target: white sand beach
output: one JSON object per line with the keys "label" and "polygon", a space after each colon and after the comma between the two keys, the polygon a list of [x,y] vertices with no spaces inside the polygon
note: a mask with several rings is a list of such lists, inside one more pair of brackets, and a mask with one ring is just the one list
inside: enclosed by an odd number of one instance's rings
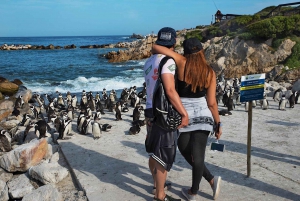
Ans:
{"label": "white sand beach", "polygon": [[[278,110],[278,102],[274,102],[272,98],[268,97],[270,105],[269,110],[262,110],[259,105],[253,109],[252,139],[251,176],[247,178],[247,135],[248,115],[243,106],[237,106],[230,116],[220,116],[223,124],[223,134],[220,142],[226,145],[225,152],[210,151],[210,144],[214,139],[210,138],[207,145],[206,156],[206,164],[211,173],[222,177],[221,192],[218,200],[223,201],[256,200],[300,200],[300,148],[299,144],[300,124],[300,105],[295,105],[295,108],[287,108],[285,112]],[[98,140],[94,140],[92,135],[79,135],[76,129],[76,119],[73,120],[73,129],[75,134],[70,140],[59,140],[62,150],[82,187],[90,201],[110,201],[114,200],[133,201],[152,200],[152,178],[148,168],[148,156],[144,147],[146,128],[142,127],[141,133],[134,135],[128,135],[128,131],[131,126],[133,107],[128,112],[122,114],[123,121],[116,121],[113,112],[107,112],[102,116],[101,123],[108,123],[112,125],[111,131],[102,133],[102,137]],[[172,187],[168,194],[174,197],[185,200],[180,191],[182,187],[187,187],[191,185],[191,168],[178,151],[174,165],[168,175],[167,180],[172,183]],[[208,183],[203,179],[200,185],[200,189],[197,200],[212,200],[212,191]],[[222,108],[221,103],[218,108]]]}

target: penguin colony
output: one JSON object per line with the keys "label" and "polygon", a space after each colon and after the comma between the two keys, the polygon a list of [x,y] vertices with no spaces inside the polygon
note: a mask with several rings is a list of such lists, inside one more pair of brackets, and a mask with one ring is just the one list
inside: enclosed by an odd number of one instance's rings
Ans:
{"label": "penguin colony", "polygon": [[[86,92],[84,89],[79,97],[69,92],[64,96],[58,92],[55,94],[41,94],[34,93],[31,100],[27,103],[29,104],[28,112],[22,115],[23,119],[17,127],[8,131],[0,129],[0,148],[6,151],[11,150],[11,142],[20,144],[26,143],[35,138],[44,138],[50,135],[56,144],[58,139],[61,140],[68,139],[75,134],[90,135],[95,139],[100,139],[103,132],[109,132],[113,126],[107,123],[103,124],[101,119],[105,118],[106,112],[113,112],[116,121],[122,121],[122,114],[132,111],[132,121],[128,134],[135,135],[139,133],[143,125],[144,127],[147,121],[140,119],[144,109],[141,103],[146,101],[146,85],[144,82],[142,91],[138,92],[135,86],[128,88],[124,88],[118,99],[115,90],[108,91],[104,88],[101,93]],[[217,79],[216,94],[216,100],[219,106],[227,108],[225,109],[219,108],[219,114],[224,116],[233,115],[231,111],[236,109],[236,106],[244,107],[246,112],[249,110],[249,102],[240,103],[240,82],[237,78],[226,80],[223,77],[222,81]],[[300,103],[300,91],[293,91],[289,90],[285,92],[279,87],[273,94],[273,101],[278,102],[278,110],[285,111],[287,107],[293,108]],[[265,110],[269,109],[269,103],[265,92],[262,100],[252,101],[252,108],[256,107]],[[24,101],[22,96],[17,96],[12,114],[16,116],[20,115],[20,110],[25,107]],[[18,127],[22,126],[26,129],[20,134]],[[54,132],[58,132],[58,138],[54,140]],[[76,126],[72,127],[72,120],[76,120]],[[51,130],[49,124],[52,124],[55,129]]]}
{"label": "penguin colony", "polygon": [[[134,135],[140,132],[140,127],[145,125],[145,120],[139,120],[144,109],[141,105],[141,101],[145,101],[146,96],[145,91],[145,83],[144,85],[144,89],[138,93],[136,87],[124,88],[119,99],[117,98],[116,91],[112,89],[109,93],[105,88],[101,93],[86,92],[84,89],[79,98],[75,95],[69,92],[64,96],[58,92],[55,94],[41,94],[34,93],[27,106],[25,103],[22,96],[17,97],[15,102],[13,115],[17,116],[20,115],[20,110],[24,111],[25,107],[27,107],[26,113],[22,115],[22,120],[17,127],[8,131],[0,128],[0,149],[4,151],[11,151],[11,143],[21,144],[30,142],[34,138],[39,138],[52,137],[55,144],[59,140],[70,139],[74,134],[91,135],[95,140],[101,138],[103,132],[108,132],[113,129],[111,124],[107,123],[102,123],[101,119],[105,118],[106,112],[113,112],[116,121],[121,121],[123,114],[133,110],[133,119],[132,124],[127,134]],[[24,127],[24,132],[18,132],[20,126]],[[54,140],[54,133],[58,132],[58,138]],[[72,121],[75,121],[76,127],[72,127]],[[50,125],[54,125],[52,131]]]}
{"label": "penguin colony", "polygon": [[[237,77],[229,80],[225,80],[224,78],[221,80],[217,79],[216,96],[216,100],[218,105],[220,104],[227,109],[219,109],[219,115],[225,116],[233,114],[229,111],[235,110],[235,106],[243,106],[245,111],[248,112],[249,108],[249,102],[240,102],[240,81]],[[299,95],[300,91],[294,91],[288,90],[284,92],[281,87],[273,92],[273,98],[274,102],[278,102],[278,110],[285,111],[287,107],[294,108],[296,104],[300,103]],[[252,107],[255,108],[260,106],[260,109],[265,110],[269,109],[269,103],[267,99],[267,95],[264,91],[263,99],[259,100],[252,100]]]}

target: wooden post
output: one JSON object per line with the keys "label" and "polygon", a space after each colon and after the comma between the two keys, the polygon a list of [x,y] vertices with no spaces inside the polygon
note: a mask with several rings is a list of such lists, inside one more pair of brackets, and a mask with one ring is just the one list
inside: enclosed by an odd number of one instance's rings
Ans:
{"label": "wooden post", "polygon": [[252,123],[252,101],[249,101],[248,116],[248,126],[247,143],[247,177],[250,177],[251,173],[251,139]]}

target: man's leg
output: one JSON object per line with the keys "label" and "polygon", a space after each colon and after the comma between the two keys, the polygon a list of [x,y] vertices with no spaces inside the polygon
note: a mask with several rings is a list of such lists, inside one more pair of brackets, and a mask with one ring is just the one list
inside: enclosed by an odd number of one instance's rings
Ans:
{"label": "man's leg", "polygon": [[156,191],[155,198],[162,200],[164,199],[166,195],[164,189],[165,184],[167,175],[167,172],[162,165],[161,165],[156,161],[153,159],[152,159],[154,162],[154,167],[153,172],[154,180],[156,183]]}
{"label": "man's leg", "polygon": [[148,162],[149,168],[150,169],[153,179],[153,186],[156,187],[156,183],[154,174],[155,164],[156,162],[150,155],[149,160],[149,164]]}

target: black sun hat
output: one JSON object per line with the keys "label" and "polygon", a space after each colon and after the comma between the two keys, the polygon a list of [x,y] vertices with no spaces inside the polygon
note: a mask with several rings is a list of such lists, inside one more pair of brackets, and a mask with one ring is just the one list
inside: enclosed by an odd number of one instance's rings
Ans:
{"label": "black sun hat", "polygon": [[173,28],[167,27],[165,27],[159,30],[156,42],[156,44],[163,46],[173,46],[176,42],[176,32]]}
{"label": "black sun hat", "polygon": [[196,38],[190,38],[185,40],[184,39],[183,46],[184,50],[184,54],[192,54],[198,52],[203,49],[203,47],[200,41]]}

